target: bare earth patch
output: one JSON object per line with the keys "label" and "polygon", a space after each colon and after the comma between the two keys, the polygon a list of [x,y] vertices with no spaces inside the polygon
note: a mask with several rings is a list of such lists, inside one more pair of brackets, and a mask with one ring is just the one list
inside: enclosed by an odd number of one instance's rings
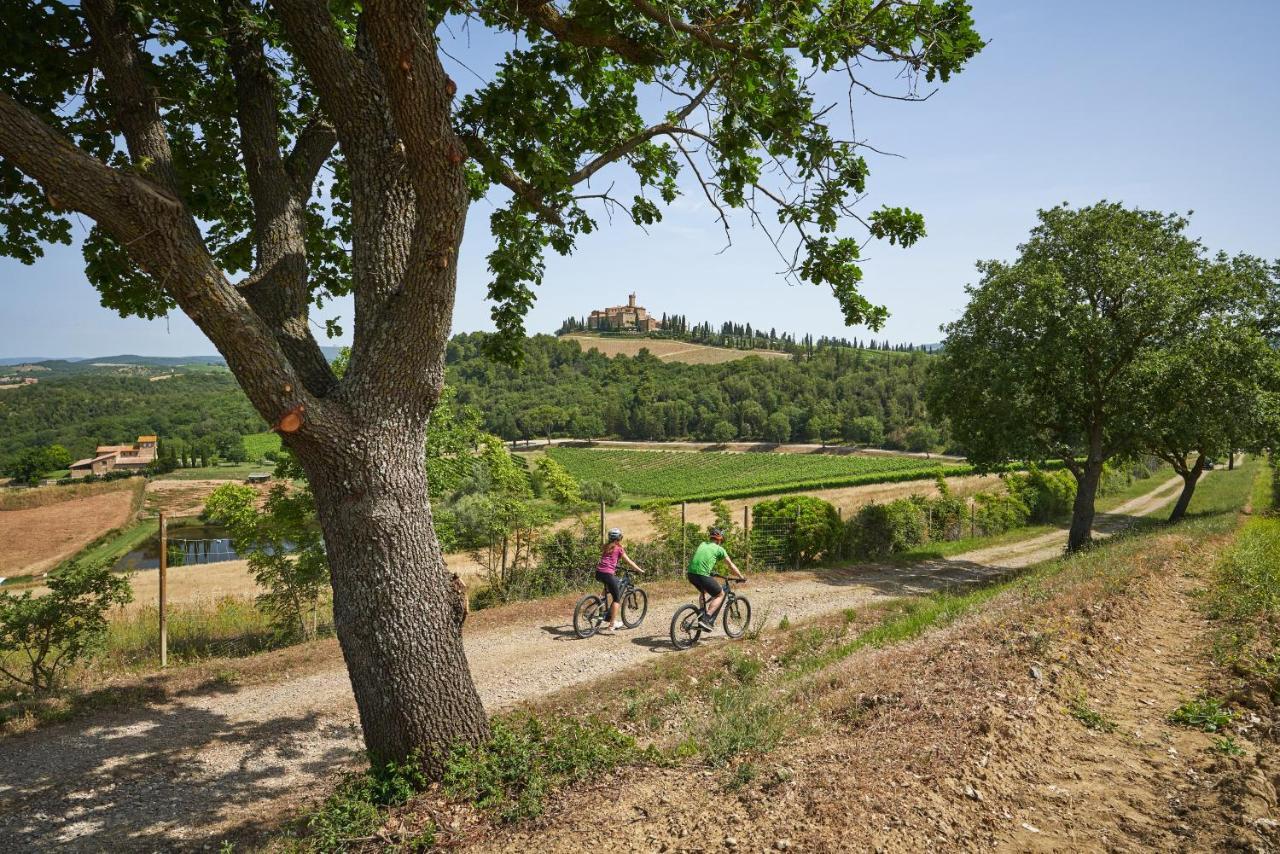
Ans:
{"label": "bare earth patch", "polygon": [[120,489],[101,494],[31,509],[0,511],[0,575],[17,575],[44,571],[70,556],[107,531],[122,526],[128,520],[133,494],[132,490]]}

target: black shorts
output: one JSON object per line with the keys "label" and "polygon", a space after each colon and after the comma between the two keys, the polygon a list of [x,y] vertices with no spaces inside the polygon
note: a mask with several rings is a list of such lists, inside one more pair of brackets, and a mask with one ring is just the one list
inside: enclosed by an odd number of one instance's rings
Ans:
{"label": "black shorts", "polygon": [[614,601],[620,601],[622,594],[621,582],[615,573],[608,573],[597,571],[595,575],[597,581],[602,582],[607,588]]}
{"label": "black shorts", "polygon": [[701,592],[711,598],[721,595],[722,590],[720,585],[712,576],[688,573],[687,577],[691,584]]}

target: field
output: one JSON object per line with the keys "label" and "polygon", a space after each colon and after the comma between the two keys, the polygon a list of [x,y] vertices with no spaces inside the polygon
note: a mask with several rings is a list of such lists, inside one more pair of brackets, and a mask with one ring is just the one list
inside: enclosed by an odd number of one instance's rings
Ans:
{"label": "field", "polygon": [[972,469],[964,465],[944,465],[915,457],[841,455],[608,450],[555,447],[546,450],[547,455],[566,467],[578,480],[612,480],[628,494],[673,500],[705,500],[857,485],[861,484],[927,478],[939,474],[966,474]]}
{"label": "field", "polygon": [[278,452],[281,448],[281,440],[278,433],[267,431],[243,436],[243,441],[249,460],[254,461],[261,460],[268,452]]}
{"label": "field", "polygon": [[75,553],[105,533],[125,524],[132,514],[142,481],[137,478],[133,483],[134,489],[115,489],[53,504],[22,509],[0,511],[0,575],[18,575],[44,570]]}
{"label": "field", "polygon": [[595,349],[609,357],[620,355],[636,356],[642,348],[646,349],[658,359],[665,362],[679,362],[689,364],[717,364],[754,356],[765,358],[786,358],[787,354],[775,351],[759,350],[750,351],[701,345],[682,341],[643,338],[599,337],[587,335],[564,335],[563,340],[577,341],[584,351]]}

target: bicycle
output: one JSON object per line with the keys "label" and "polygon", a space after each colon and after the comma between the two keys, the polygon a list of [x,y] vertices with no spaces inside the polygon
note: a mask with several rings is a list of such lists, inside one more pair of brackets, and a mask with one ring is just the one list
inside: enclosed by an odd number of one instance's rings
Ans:
{"label": "bicycle", "polygon": [[[573,621],[575,634],[580,638],[588,638],[595,634],[608,620],[612,602],[607,586],[602,595],[588,594],[581,599],[575,607]],[[647,613],[648,602],[646,592],[634,583],[628,570],[624,568],[618,572],[622,592],[621,601],[621,619],[625,628],[632,629],[640,625]]]}
{"label": "bicycle", "polygon": [[[713,573],[713,577],[723,579],[725,592],[718,616],[722,619],[724,631],[727,637],[734,639],[742,637],[750,624],[751,606],[748,599],[733,592],[731,578]],[[701,621],[705,613],[706,598],[703,594],[700,605],[686,604],[677,609],[672,619],[669,636],[674,647],[679,650],[687,649],[697,643],[704,631]]]}

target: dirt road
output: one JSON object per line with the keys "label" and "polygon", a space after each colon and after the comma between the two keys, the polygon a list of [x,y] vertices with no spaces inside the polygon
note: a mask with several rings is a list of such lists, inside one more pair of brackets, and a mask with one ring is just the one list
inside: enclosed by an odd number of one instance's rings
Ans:
{"label": "dirt road", "polygon": [[[0,742],[0,838],[7,839],[7,850],[215,849],[219,839],[253,833],[284,812],[323,793],[336,769],[355,766],[359,756],[359,731],[347,674],[337,661],[333,668],[254,687],[215,684],[165,703],[109,712]],[[471,668],[486,706],[496,710],[671,652],[666,637],[668,617],[688,594],[651,596],[649,619],[639,629],[613,637],[576,641],[563,618],[475,628],[464,636]],[[784,614],[794,621],[833,610],[958,584],[973,584],[1054,556],[1063,549],[1062,531],[906,568],[874,566],[781,576],[746,586],[757,614],[767,614],[774,625]],[[1104,534],[1124,526],[1132,517],[1149,514],[1171,500],[1182,481],[1175,479],[1097,519],[1097,530]]]}

